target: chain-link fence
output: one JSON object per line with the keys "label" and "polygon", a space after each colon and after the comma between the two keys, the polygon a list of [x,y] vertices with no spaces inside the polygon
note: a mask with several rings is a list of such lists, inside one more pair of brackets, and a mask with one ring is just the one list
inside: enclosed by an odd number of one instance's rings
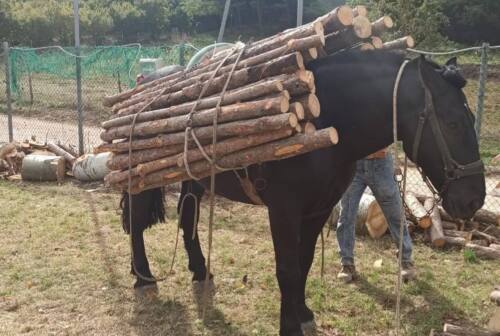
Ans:
{"label": "chain-link fence", "polygon": [[[182,63],[192,55],[195,48],[190,45],[177,45],[166,47],[143,47],[137,43],[124,46],[81,48],[79,57],[74,48],[51,47],[41,48],[8,48],[8,58],[10,69],[10,95],[12,103],[12,131],[14,140],[36,139],[41,142],[57,141],[79,147],[79,116],[77,106],[77,60],[80,66],[83,137],[83,148],[85,152],[90,152],[94,146],[99,145],[99,124],[110,117],[110,109],[102,106],[103,97],[126,90],[134,85],[136,74],[140,73],[139,62],[140,58],[161,58],[165,65]],[[6,86],[2,85],[0,96],[0,141],[8,141],[7,102]],[[0,66],[0,77],[5,83],[7,61],[3,59]]]}
{"label": "chain-link fence", "polygon": [[[75,50],[71,48],[49,47],[39,49],[9,48],[9,63],[11,67],[12,129],[14,140],[21,140],[35,138],[42,143],[48,140],[58,141],[78,147],[78,116],[76,102],[76,61]],[[162,58],[165,64],[181,64],[193,54],[194,47],[178,45],[167,47],[141,47],[138,43],[128,46],[83,48],[80,55],[82,89],[84,150],[89,151],[99,143],[99,124],[110,116],[110,109],[102,107],[102,98],[106,95],[115,94],[134,85],[136,75],[139,71],[139,58]],[[492,158],[500,153],[500,49],[486,46],[448,53],[427,53],[443,64],[448,57],[457,56],[459,64],[468,80],[468,84],[465,90],[472,111],[483,111],[477,117],[480,122],[480,145],[482,157],[487,167],[487,192],[486,208],[500,212],[500,197],[494,196],[492,192],[500,181],[498,172],[499,168],[492,167]],[[6,88],[3,84],[0,93],[0,142],[9,140]],[[429,194],[429,190],[422,180],[416,169],[412,168],[409,175],[409,188],[420,194]],[[6,58],[0,54],[0,82],[5,84],[6,68]],[[479,79],[483,73],[482,85]]]}

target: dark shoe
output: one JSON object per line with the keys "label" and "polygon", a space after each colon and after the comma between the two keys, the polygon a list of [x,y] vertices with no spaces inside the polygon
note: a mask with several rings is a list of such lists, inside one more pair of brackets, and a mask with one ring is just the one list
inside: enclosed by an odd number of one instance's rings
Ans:
{"label": "dark shoe", "polygon": [[354,265],[342,265],[341,271],[338,273],[337,278],[345,283],[349,283],[355,280],[356,280],[357,276],[356,270]]}
{"label": "dark shoe", "polygon": [[401,270],[402,280],[405,282],[411,281],[415,279],[417,275],[417,271],[415,266],[414,266],[413,262],[402,262],[402,268]]}

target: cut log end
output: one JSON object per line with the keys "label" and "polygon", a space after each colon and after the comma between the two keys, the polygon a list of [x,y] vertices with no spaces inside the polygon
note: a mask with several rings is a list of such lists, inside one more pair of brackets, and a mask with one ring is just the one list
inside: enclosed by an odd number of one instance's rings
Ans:
{"label": "cut log end", "polygon": [[388,16],[383,16],[377,20],[372,23],[371,26],[373,35],[375,35],[379,36],[385,32],[386,31],[392,28],[394,25],[392,18]]}
{"label": "cut log end", "polygon": [[376,49],[382,49],[383,47],[383,42],[381,38],[376,36],[372,36],[371,39],[371,43],[375,48]]}
{"label": "cut log end", "polygon": [[353,10],[348,6],[344,5],[338,7],[337,12],[337,19],[340,24],[347,27],[353,24],[354,16]]}
{"label": "cut log end", "polygon": [[304,109],[301,103],[297,102],[290,104],[290,112],[296,115],[298,120],[304,120],[305,118],[305,114]]}
{"label": "cut log end", "polygon": [[356,16],[360,16],[367,17],[368,12],[366,6],[361,5],[357,5],[353,10],[353,14],[356,18]]}
{"label": "cut log end", "polygon": [[308,135],[309,134],[313,134],[316,132],[316,128],[314,124],[311,122],[305,121],[300,123],[302,130],[301,128],[301,133]]}
{"label": "cut log end", "polygon": [[372,34],[372,26],[367,18],[362,16],[358,16],[353,19],[353,29],[356,36],[362,39],[364,39],[369,38]]}
{"label": "cut log end", "polygon": [[371,50],[375,50],[376,48],[370,43],[363,43],[359,46],[359,50],[364,51]]}
{"label": "cut log end", "polygon": [[329,128],[328,131],[331,142],[334,145],[338,144],[339,138],[337,130],[334,128]]}
{"label": "cut log end", "polygon": [[292,114],[290,114],[289,117],[289,124],[292,128],[296,128],[298,124],[298,119],[296,115]]}

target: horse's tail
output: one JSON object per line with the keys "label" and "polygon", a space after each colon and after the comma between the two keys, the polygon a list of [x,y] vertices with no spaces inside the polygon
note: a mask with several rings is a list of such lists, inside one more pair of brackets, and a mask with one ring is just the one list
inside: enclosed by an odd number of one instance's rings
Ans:
{"label": "horse's tail", "polygon": [[[161,223],[165,222],[164,188],[156,188],[154,189],[144,191],[136,195],[132,195],[132,223],[137,230],[143,231],[157,223]],[[129,223],[130,216],[129,197],[128,193],[124,192],[121,199],[120,204],[122,211],[122,225],[124,230],[127,234],[130,233],[130,221]]]}

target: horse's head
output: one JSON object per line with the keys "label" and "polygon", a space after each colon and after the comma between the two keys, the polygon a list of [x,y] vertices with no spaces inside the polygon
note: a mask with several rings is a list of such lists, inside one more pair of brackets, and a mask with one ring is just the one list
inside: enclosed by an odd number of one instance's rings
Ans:
{"label": "horse's head", "polygon": [[454,217],[466,219],[472,217],[476,211],[482,207],[485,197],[485,179],[474,127],[474,116],[469,109],[466,98],[462,90],[466,82],[458,70],[456,59],[452,59],[443,66],[439,66],[422,58],[411,61],[416,64],[417,75],[410,93],[426,99],[411,100],[416,103],[411,106],[412,113],[405,114],[407,119],[402,128],[403,142],[404,148],[409,157],[418,164],[440,194],[443,200],[443,208]]}

